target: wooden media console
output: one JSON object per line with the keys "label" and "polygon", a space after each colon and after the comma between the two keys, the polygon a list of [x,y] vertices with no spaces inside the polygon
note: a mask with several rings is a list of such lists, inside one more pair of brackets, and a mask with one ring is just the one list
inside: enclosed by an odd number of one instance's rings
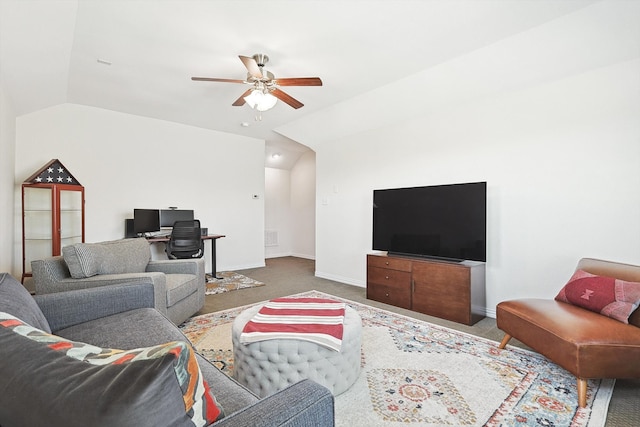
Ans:
{"label": "wooden media console", "polygon": [[367,298],[399,307],[468,325],[472,325],[485,317],[484,313],[486,304],[485,291],[485,263],[470,261],[455,263],[382,254],[368,254],[367,259]]}

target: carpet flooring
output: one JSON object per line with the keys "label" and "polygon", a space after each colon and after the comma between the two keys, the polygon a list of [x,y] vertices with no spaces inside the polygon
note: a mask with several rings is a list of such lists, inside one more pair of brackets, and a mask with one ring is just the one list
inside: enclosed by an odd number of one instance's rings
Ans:
{"label": "carpet flooring", "polygon": [[[397,313],[499,342],[504,334],[496,328],[495,319],[486,318],[472,326],[466,326],[366,299],[366,289],[356,286],[347,285],[315,276],[315,261],[296,257],[267,258],[265,267],[242,270],[237,272],[266,284],[267,286],[207,296],[204,307],[198,314],[209,313],[312,290],[314,289],[354,301],[378,307]],[[640,427],[640,379],[618,379],[616,383],[607,416],[606,427]],[[512,338],[509,344],[525,348],[527,347]]]}

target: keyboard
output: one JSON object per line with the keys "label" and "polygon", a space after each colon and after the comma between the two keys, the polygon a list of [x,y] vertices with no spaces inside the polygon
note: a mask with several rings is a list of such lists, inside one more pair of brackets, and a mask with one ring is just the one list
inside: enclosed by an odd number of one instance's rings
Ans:
{"label": "keyboard", "polygon": [[159,230],[161,231],[149,232],[144,233],[145,235],[145,237],[168,237],[171,235],[171,231],[169,230]]}

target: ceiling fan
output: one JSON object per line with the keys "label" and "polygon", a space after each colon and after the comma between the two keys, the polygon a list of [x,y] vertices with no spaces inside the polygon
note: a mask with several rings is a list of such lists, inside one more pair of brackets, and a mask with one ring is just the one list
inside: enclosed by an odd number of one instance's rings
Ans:
{"label": "ceiling fan", "polygon": [[203,77],[192,77],[191,79],[195,81],[205,81],[248,84],[252,86],[241,95],[232,105],[235,106],[241,106],[247,103],[252,107],[261,111],[265,111],[274,106],[278,99],[296,109],[301,108],[304,104],[282,91],[278,86],[322,86],[322,80],[318,77],[309,77],[277,78],[270,72],[264,69],[265,64],[269,61],[269,57],[264,54],[256,54],[251,57],[239,55],[239,57],[248,71],[246,80]]}

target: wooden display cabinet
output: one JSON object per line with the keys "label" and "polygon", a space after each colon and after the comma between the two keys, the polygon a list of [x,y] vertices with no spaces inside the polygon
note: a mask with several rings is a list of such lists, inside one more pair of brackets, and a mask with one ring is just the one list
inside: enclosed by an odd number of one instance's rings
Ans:
{"label": "wooden display cabinet", "polygon": [[63,246],[84,242],[84,188],[66,169],[57,159],[53,159],[26,180],[22,185],[22,244],[23,266],[22,283],[26,277],[31,277],[31,261],[47,257],[60,255]]}
{"label": "wooden display cabinet", "polygon": [[485,263],[467,261],[462,263],[452,263],[379,254],[368,254],[367,259],[367,298],[381,302],[468,325],[472,325],[483,318],[486,303],[485,292]]}

